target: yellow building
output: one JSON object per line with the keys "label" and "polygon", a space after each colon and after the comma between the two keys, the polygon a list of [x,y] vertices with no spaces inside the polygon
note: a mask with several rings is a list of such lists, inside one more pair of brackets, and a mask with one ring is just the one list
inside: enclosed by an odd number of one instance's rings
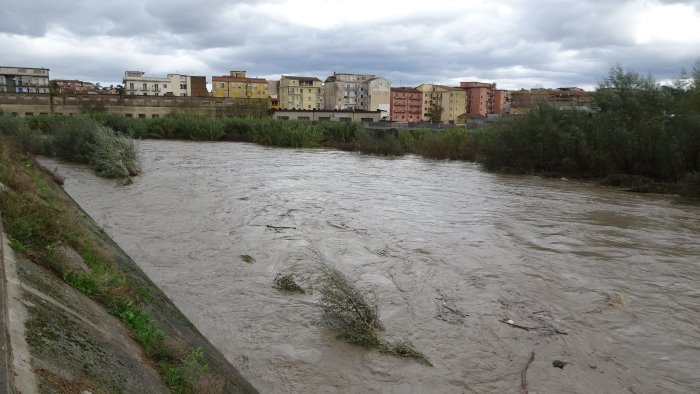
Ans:
{"label": "yellow building", "polygon": [[286,76],[282,75],[280,80],[279,87],[279,107],[285,109],[301,109],[306,110],[323,108],[322,93],[322,80],[312,77]]}
{"label": "yellow building", "polygon": [[245,71],[231,71],[229,76],[212,76],[212,94],[214,97],[227,98],[242,98],[269,99],[268,84],[266,80],[259,78],[248,78]]}
{"label": "yellow building", "polygon": [[440,123],[458,124],[462,124],[466,122],[467,102],[467,95],[465,90],[459,88],[432,84],[423,84],[415,88],[422,92],[423,96],[423,121],[430,121],[429,113],[431,108],[441,107]]}

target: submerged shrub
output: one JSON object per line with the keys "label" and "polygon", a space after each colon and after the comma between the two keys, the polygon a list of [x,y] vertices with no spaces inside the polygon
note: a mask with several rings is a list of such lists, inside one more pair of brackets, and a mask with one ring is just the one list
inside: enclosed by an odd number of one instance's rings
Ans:
{"label": "submerged shrub", "polygon": [[95,138],[95,142],[90,159],[90,164],[99,176],[110,178],[124,178],[137,175],[141,172],[138,150],[132,140],[122,135],[116,133],[110,129],[102,127],[96,131]]}
{"label": "submerged shrub", "polygon": [[318,290],[321,295],[319,302],[323,310],[322,322],[327,326],[337,331],[340,337],[351,343],[363,346],[372,347],[380,345],[375,331],[382,328],[378,315],[378,308],[376,298],[370,294],[363,294],[348,277],[335,268],[325,265],[323,269],[322,282]]}
{"label": "submerged shrub", "polygon": [[304,289],[297,283],[296,274],[279,274],[274,278],[275,287],[281,290],[289,291],[290,292],[294,292],[305,293]]}
{"label": "submerged shrub", "polygon": [[417,360],[426,365],[432,366],[432,364],[427,356],[415,349],[414,345],[408,339],[404,339],[391,343],[386,341],[382,341],[379,347],[380,352],[403,358],[412,358]]}

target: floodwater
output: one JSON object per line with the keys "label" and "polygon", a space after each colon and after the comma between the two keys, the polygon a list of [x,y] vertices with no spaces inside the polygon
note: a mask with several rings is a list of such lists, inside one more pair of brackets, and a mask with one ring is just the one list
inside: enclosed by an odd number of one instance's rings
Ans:
{"label": "floodwater", "polygon": [[[132,257],[190,319],[261,392],[330,393],[497,393],[522,391],[522,373],[532,351],[535,357],[524,375],[531,393],[700,393],[700,207],[681,203],[672,197],[624,193],[591,184],[555,179],[490,174],[471,163],[436,161],[413,157],[390,159],[336,151],[278,149],[238,143],[200,143],[169,141],[144,141],[140,142],[144,172],[131,186],[116,186],[114,181],[98,178],[86,167],[44,160],[66,178],[65,189]],[[285,293],[272,287],[276,274],[296,273],[313,287],[323,263],[333,265],[358,282],[360,288],[373,291],[379,300],[384,340],[408,339],[434,363],[433,367],[346,344],[318,323],[320,312],[313,290],[302,295]],[[568,362],[563,369],[552,367],[555,360]],[[240,255],[252,255],[254,262],[245,262]],[[502,323],[503,318],[529,330]]]}

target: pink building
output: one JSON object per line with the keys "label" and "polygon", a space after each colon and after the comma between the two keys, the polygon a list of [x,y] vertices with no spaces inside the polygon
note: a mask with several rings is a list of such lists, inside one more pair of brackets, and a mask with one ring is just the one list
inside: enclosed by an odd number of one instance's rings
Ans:
{"label": "pink building", "polygon": [[493,101],[492,114],[503,114],[508,112],[506,106],[509,100],[509,96],[508,91],[504,90],[493,90]]}
{"label": "pink building", "polygon": [[470,116],[479,116],[483,117],[493,112],[494,100],[494,92],[496,87],[496,83],[470,82],[460,82],[460,88],[466,90],[468,94],[467,114]]}
{"label": "pink building", "polygon": [[421,122],[423,110],[422,105],[422,94],[420,90],[408,87],[399,87],[390,89],[390,117],[391,121],[408,123]]}

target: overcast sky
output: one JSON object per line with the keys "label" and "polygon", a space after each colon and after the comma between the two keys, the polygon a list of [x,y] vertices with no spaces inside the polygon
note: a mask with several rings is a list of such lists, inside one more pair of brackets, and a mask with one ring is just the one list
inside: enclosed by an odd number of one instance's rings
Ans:
{"label": "overcast sky", "polygon": [[175,72],[207,76],[227,74],[229,70],[247,70],[249,76],[278,79],[281,74],[326,77],[334,72],[367,73],[389,78],[393,86],[413,86],[427,82],[449,84],[473,80],[495,82],[504,89],[575,86],[592,89],[615,63],[664,81],[678,76],[682,68],[690,69],[700,57],[700,1],[549,0],[511,0],[489,1],[455,0],[305,0],[123,0],[117,1],[5,0],[0,8],[0,65],[50,68],[51,79],[76,79],[107,83],[121,83],[125,70],[141,70],[152,76]]}

